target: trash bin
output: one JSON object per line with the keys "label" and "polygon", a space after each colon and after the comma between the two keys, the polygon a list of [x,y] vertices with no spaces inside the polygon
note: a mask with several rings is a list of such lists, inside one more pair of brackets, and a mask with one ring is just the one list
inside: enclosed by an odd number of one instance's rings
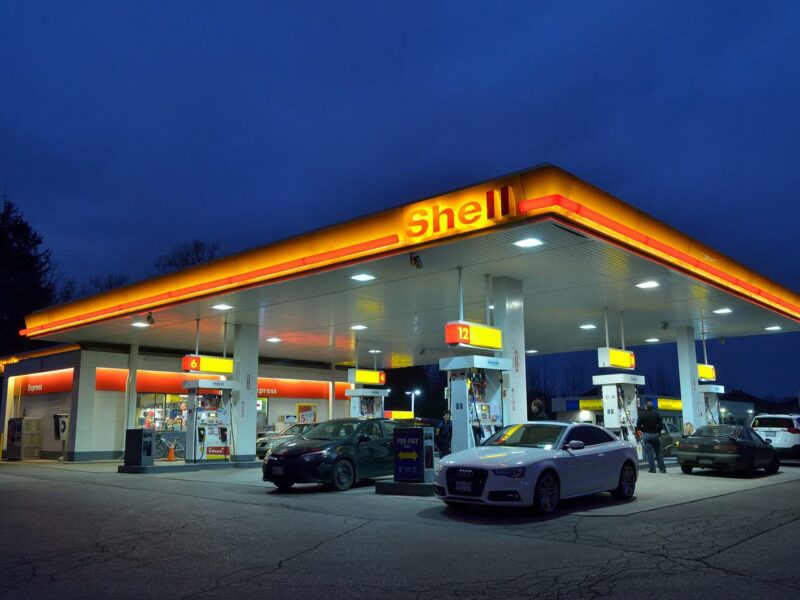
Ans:
{"label": "trash bin", "polygon": [[149,466],[154,464],[154,453],[155,431],[152,429],[126,429],[124,466]]}

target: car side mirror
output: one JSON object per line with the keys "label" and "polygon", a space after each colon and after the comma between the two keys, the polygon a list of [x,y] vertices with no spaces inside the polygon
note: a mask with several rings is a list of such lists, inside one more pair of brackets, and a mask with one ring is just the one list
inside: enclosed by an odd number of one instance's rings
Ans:
{"label": "car side mirror", "polygon": [[765,438],[764,441],[768,444],[772,444],[772,440],[769,438]]}
{"label": "car side mirror", "polygon": [[567,444],[565,445],[565,449],[570,450],[579,450],[584,448],[585,446],[584,442],[577,440],[572,440]]}

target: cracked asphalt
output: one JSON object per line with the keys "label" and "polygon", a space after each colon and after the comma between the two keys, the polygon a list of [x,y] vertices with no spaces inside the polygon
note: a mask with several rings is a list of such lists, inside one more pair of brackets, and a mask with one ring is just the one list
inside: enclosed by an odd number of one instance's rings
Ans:
{"label": "cracked asphalt", "polygon": [[[717,496],[620,515],[621,504],[605,495],[565,502],[557,515],[544,519],[527,511],[447,510],[437,499],[378,496],[370,484],[337,495],[310,485],[285,494],[259,481],[260,471],[239,469],[196,475],[123,475],[97,469],[46,464],[0,464],[0,598],[178,598],[209,599],[222,597],[392,599],[489,599],[698,598],[789,598],[798,596],[800,573],[795,564],[800,548],[800,467],[782,467],[783,476],[763,477]],[[642,498],[656,494],[684,494],[688,486],[714,486],[715,475],[685,476],[672,470],[658,479],[643,473],[639,486]]]}

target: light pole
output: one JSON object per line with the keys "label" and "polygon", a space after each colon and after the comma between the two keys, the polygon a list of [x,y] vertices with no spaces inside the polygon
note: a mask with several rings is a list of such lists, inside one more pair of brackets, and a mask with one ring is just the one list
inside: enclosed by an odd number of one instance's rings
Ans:
{"label": "light pole", "polygon": [[411,405],[412,419],[415,415],[415,397],[421,393],[420,390],[416,389],[411,391],[406,391],[405,394],[411,396]]}

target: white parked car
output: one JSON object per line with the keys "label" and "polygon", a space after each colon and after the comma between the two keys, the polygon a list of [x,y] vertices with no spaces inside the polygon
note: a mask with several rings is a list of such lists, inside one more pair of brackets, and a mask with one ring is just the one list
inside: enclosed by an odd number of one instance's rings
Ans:
{"label": "white parked car", "polygon": [[752,427],[765,441],[769,442],[781,457],[790,458],[800,458],[800,414],[759,414],[753,420]]}
{"label": "white parked car", "polygon": [[555,510],[560,499],[609,491],[617,498],[628,499],[633,497],[638,476],[638,463],[634,446],[600,427],[588,424],[547,421],[538,421],[509,426],[499,431],[479,447],[446,455],[435,468],[434,494],[449,505],[480,504],[510,506],[532,506],[540,512],[549,513]]}

